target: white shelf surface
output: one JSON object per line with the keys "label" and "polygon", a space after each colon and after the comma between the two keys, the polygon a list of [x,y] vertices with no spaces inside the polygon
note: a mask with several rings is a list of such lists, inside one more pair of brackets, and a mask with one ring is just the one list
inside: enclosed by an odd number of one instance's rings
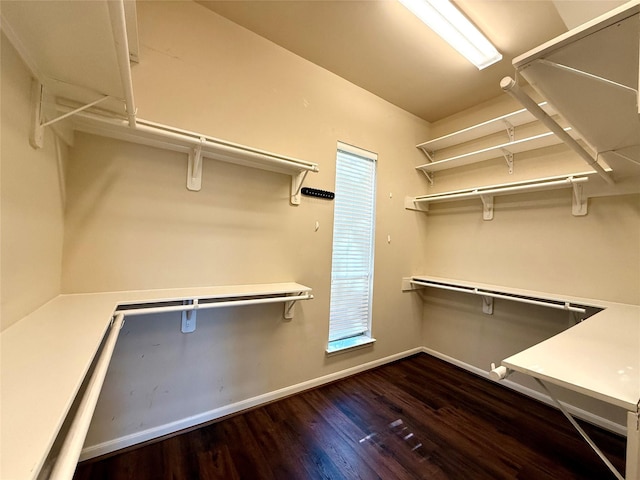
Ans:
{"label": "white shelf surface", "polygon": [[508,368],[626,409],[635,412],[640,401],[640,307],[633,305],[611,304],[602,311],[569,329],[502,361],[502,365]]}
{"label": "white shelf surface", "polygon": [[511,369],[635,412],[640,401],[640,306],[608,302],[601,300],[555,294],[431,276],[415,276],[411,278],[425,281],[485,290],[532,298],[556,301],[597,308],[602,310],[576,325],[546,340],[502,361],[502,365]]}
{"label": "white shelf surface", "polygon": [[[547,132],[530,137],[501,144],[475,151],[447,158],[418,166],[416,169],[429,172],[433,172],[463,166],[501,157],[505,151],[514,154],[537,149],[562,143],[562,142],[556,135],[551,132]],[[568,131],[571,129],[564,129]]]}
{"label": "white shelf surface", "polygon": [[[426,152],[432,152],[470,141],[502,131],[507,131],[508,126],[517,127],[537,120],[532,114],[525,109],[521,109],[480,123],[422,143],[415,146]],[[539,104],[550,116],[556,112],[549,106],[547,102],[543,102]]]}
{"label": "white shelf surface", "polygon": [[36,478],[78,392],[116,309],[120,305],[182,300],[232,298],[272,295],[294,294],[312,291],[309,287],[295,283],[277,283],[271,284],[223,286],[155,290],[59,295],[0,334],[2,389],[0,393],[1,408],[0,479],[27,479]]}

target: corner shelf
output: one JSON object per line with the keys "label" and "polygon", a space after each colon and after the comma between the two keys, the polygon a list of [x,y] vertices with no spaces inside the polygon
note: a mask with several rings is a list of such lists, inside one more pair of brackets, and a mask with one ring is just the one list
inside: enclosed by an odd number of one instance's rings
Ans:
{"label": "corner shelf", "polygon": [[[0,479],[36,479],[65,421],[95,358],[99,357],[100,364],[109,363],[111,350],[106,355],[98,353],[103,339],[108,336],[116,340],[123,317],[148,313],[192,311],[203,308],[230,307],[254,304],[284,303],[284,319],[292,317],[294,301],[313,299],[311,287],[292,282],[246,285],[236,285],[59,295],[0,333],[2,352],[1,376],[3,385],[0,398],[3,409],[3,435],[12,440],[1,443],[0,456],[3,460],[0,471]],[[95,403],[75,430],[74,436],[80,438],[76,451],[57,460],[71,467],[70,473],[55,478],[71,478]],[[90,393],[100,389],[101,380]]]}

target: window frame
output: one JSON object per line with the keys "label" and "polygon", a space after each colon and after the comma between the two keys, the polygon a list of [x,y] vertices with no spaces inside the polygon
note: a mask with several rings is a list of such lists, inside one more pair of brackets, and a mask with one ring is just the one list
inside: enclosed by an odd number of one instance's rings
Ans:
{"label": "window frame", "polygon": [[[376,213],[377,167],[378,156],[376,153],[338,141],[336,153],[336,199],[334,205],[334,217],[332,243],[332,252],[329,329],[328,341],[326,353],[330,355],[370,345],[375,342],[371,332],[373,296]],[[336,307],[334,302],[337,301],[334,292],[336,240],[344,239],[349,231],[341,231],[338,221],[344,218],[345,213],[338,210],[343,197],[338,189],[339,183],[349,182],[345,177],[339,178],[339,163],[350,159],[368,162],[371,167],[367,167],[367,187],[370,191],[371,205],[368,211],[370,222],[367,226],[369,237],[369,244],[367,252],[368,271],[367,275],[366,330],[347,337],[332,339],[332,329]],[[361,317],[353,323],[354,327],[360,326],[364,323]],[[338,238],[335,233],[343,236]],[[355,182],[360,183],[361,179]],[[364,256],[360,258],[364,261]]]}

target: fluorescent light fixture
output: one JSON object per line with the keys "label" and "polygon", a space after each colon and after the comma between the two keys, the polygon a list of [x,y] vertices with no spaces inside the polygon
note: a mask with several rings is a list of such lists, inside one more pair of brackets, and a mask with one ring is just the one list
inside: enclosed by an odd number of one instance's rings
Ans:
{"label": "fluorescent light fixture", "polygon": [[448,0],[399,0],[402,4],[479,69],[479,71],[501,60],[502,56],[484,35]]}

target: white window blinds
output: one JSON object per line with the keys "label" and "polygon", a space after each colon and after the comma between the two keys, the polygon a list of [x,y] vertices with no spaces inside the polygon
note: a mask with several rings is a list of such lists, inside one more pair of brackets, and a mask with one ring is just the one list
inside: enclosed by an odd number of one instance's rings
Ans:
{"label": "white window blinds", "polygon": [[336,175],[331,287],[329,342],[370,333],[372,293],[374,233],[375,217],[376,155],[339,142],[336,163]]}

